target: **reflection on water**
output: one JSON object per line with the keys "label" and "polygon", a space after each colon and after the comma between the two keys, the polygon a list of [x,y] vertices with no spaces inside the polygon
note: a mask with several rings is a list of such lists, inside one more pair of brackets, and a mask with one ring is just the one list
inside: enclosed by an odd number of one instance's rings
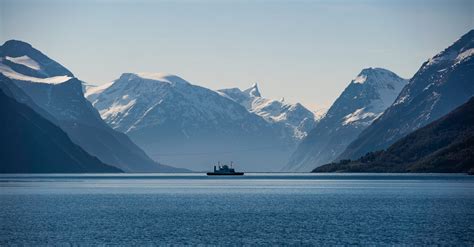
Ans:
{"label": "reflection on water", "polygon": [[411,174],[270,174],[256,173],[238,177],[208,177],[202,174],[129,174],[109,175],[105,174],[69,175],[48,174],[40,175],[0,175],[0,245],[13,244],[25,244],[29,245],[42,243],[61,244],[79,243],[88,244],[261,244],[435,244],[474,245],[474,177],[465,175]]}

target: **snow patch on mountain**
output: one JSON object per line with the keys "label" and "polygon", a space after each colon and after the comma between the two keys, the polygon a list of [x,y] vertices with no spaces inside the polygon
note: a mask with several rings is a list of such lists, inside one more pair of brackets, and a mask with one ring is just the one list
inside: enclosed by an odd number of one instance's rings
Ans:
{"label": "snow patch on mountain", "polygon": [[[99,111],[99,112],[103,118],[107,118],[116,119],[116,115],[123,113],[124,117],[128,115],[128,110],[135,105],[136,101],[137,100],[133,99],[124,104],[121,104],[117,102],[115,102],[106,110]],[[122,97],[122,100],[127,100],[128,96],[128,95]],[[110,124],[117,125],[115,124],[119,124],[113,120]]]}
{"label": "snow patch on mountain", "polygon": [[405,101],[406,103],[407,98],[408,100],[410,95],[406,94],[408,95],[404,95],[400,97],[395,101],[393,105],[396,106],[394,105],[403,104]]}
{"label": "snow patch on mountain", "polygon": [[[343,118],[343,125],[347,125],[351,124],[362,123],[367,125],[371,123],[373,119],[374,119],[379,115],[372,112],[364,112],[365,108],[361,108],[354,111],[354,112],[347,115]],[[362,122],[367,119],[370,118],[370,120],[368,121]]]}
{"label": "snow patch on mountain", "polygon": [[7,56],[4,58],[14,63],[22,65],[30,68],[36,70],[40,70],[41,68],[39,64],[37,62],[26,55],[22,55],[24,56],[16,57],[11,57]]}
{"label": "snow patch on mountain", "polygon": [[366,81],[367,77],[366,75],[360,75],[358,76],[351,82],[355,83],[362,84]]}
{"label": "snow patch on mountain", "polygon": [[84,95],[93,105],[96,100],[96,97],[105,90],[111,86],[114,82],[109,82],[111,83],[107,83],[100,85],[83,84],[83,87]]}
{"label": "snow patch on mountain", "polygon": [[426,65],[427,66],[432,66],[443,62],[455,60],[458,55],[458,53],[454,51],[448,51],[450,52],[441,53],[429,59]]}
{"label": "snow patch on mountain", "polygon": [[[450,67],[454,67],[461,63],[466,59],[470,58],[474,53],[474,48],[466,47],[464,47],[460,49],[447,49],[437,54],[433,57],[429,59],[421,69],[421,70],[425,70],[435,65],[440,65],[444,63],[452,63]],[[446,70],[447,69],[443,69],[443,70],[437,72],[442,72]],[[455,44],[460,41],[459,40],[454,43]]]}
{"label": "snow patch on mountain", "polygon": [[466,59],[472,56],[473,54],[474,56],[474,48],[469,48],[471,49],[468,49],[463,52],[459,53],[455,60],[457,62],[453,65],[455,66],[460,63],[464,61]]}
{"label": "snow patch on mountain", "polygon": [[258,88],[258,84],[256,83],[254,83],[251,87],[245,90],[244,89],[244,93],[245,93],[251,96],[256,97],[261,97],[261,95]]}
{"label": "snow patch on mountain", "polygon": [[190,83],[183,79],[178,76],[172,74],[157,72],[159,73],[151,72],[141,72],[139,73],[127,73],[123,75],[130,78],[129,79],[129,80],[133,80],[135,76],[137,76],[144,79],[152,80],[160,82],[165,82],[173,85],[180,84],[189,85]]}
{"label": "snow patch on mountain", "polygon": [[0,58],[0,72],[1,73],[7,77],[14,80],[28,81],[33,82],[39,83],[54,84],[59,84],[67,81],[71,79],[72,79],[72,77],[65,75],[61,76],[57,76],[42,78],[34,77],[22,74],[17,72],[10,67],[2,63],[1,62],[4,60]]}

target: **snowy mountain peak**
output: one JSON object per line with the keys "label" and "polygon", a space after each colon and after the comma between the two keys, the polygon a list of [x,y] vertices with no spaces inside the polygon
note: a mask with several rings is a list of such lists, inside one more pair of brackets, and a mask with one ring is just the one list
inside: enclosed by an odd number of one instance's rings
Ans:
{"label": "snowy mountain peak", "polygon": [[352,80],[352,83],[359,84],[366,84],[375,85],[388,84],[386,83],[392,81],[393,78],[398,78],[398,76],[394,73],[388,70],[382,68],[378,68],[370,67],[362,70],[357,76],[357,77]]}
{"label": "snowy mountain peak", "polygon": [[64,67],[37,50],[28,43],[16,40],[9,40],[0,47],[0,73],[13,80],[28,81],[40,83],[57,84],[65,82],[74,77],[72,73]]}
{"label": "snowy mountain peak", "polygon": [[308,171],[312,169],[316,166],[330,162],[343,152],[347,145],[352,141],[368,126],[376,119],[381,116],[385,109],[390,106],[408,81],[399,77],[394,73],[385,69],[377,68],[365,68],[349,84],[323,117],[319,121],[316,126],[301,143],[288,164],[288,169],[298,171]]}
{"label": "snowy mountain peak", "polygon": [[261,95],[258,87],[258,83],[256,81],[251,87],[243,91],[245,93],[249,95],[250,96],[257,97],[261,97]]}
{"label": "snowy mountain peak", "polygon": [[293,104],[285,102],[284,98],[277,100],[269,99],[262,97],[259,91],[257,83],[254,83],[251,87],[243,91],[237,88],[223,89],[217,91],[222,95],[242,105],[249,111],[258,115],[270,123],[281,126],[288,131],[288,136],[297,140],[302,139],[315,124],[315,118],[314,114],[299,103]]}
{"label": "snowy mountain peak", "polygon": [[117,81],[134,81],[138,79],[150,80],[154,81],[167,83],[173,85],[190,85],[190,83],[178,76],[172,74],[162,73],[149,73],[145,72],[143,73],[123,73]]}
{"label": "snowy mountain peak", "polygon": [[383,68],[375,67],[368,67],[363,69],[362,69],[360,73],[361,74],[369,75],[375,73],[392,72],[388,70]]}

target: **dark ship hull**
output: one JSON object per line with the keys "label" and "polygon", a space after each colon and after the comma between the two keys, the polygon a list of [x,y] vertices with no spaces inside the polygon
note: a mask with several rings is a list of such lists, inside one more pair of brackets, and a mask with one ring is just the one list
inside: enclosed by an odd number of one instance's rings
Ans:
{"label": "dark ship hull", "polygon": [[212,176],[233,176],[244,175],[244,173],[242,172],[227,173],[213,172],[208,172],[207,175]]}

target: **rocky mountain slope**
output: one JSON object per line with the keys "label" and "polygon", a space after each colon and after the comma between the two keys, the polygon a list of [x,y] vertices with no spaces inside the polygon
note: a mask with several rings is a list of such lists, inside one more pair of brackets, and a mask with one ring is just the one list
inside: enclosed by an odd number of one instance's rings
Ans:
{"label": "rocky mountain slope", "polygon": [[[76,78],[71,72],[30,45],[20,41],[10,40],[0,47],[0,73],[13,81],[37,106],[28,106],[41,108],[38,112],[46,118],[57,125],[68,134],[72,141],[77,144],[90,154],[98,157],[101,161],[129,172],[141,172],[180,171],[171,167],[160,165],[151,159],[124,134],[113,130],[103,121],[95,108],[84,98],[82,90],[82,82]],[[28,101],[24,101],[23,96],[18,93],[18,100],[28,104]]]}
{"label": "rocky mountain slope", "polygon": [[0,166],[0,173],[79,173],[92,172],[96,173],[111,172],[122,172],[117,168],[106,165],[96,158],[92,156],[71,141],[67,134],[54,124],[37,113],[26,105],[18,102],[13,98],[13,94],[5,84],[13,84],[9,79],[0,74],[0,114],[2,117],[0,123]]}
{"label": "rocky mountain slope", "polygon": [[474,169],[474,97],[467,102],[447,115],[436,121],[409,134],[393,144],[385,151],[370,152],[361,158],[354,161],[345,160],[316,168],[313,172],[467,172]]}
{"label": "rocky mountain slope", "polygon": [[329,109],[325,115],[309,133],[309,134],[300,144],[289,160],[286,169],[294,171],[310,171],[315,167],[328,163],[335,159],[338,155],[342,153],[347,146],[352,141],[377,118],[382,114],[385,109],[391,105],[407,82],[405,79],[401,78],[394,73],[385,69],[377,68],[368,68],[362,70],[350,83]]}
{"label": "rocky mountain slope", "polygon": [[279,125],[282,129],[286,130],[286,133],[281,133],[289,138],[294,139],[295,143],[304,138],[307,134],[314,126],[316,122],[314,114],[309,110],[299,103],[291,104],[284,101],[284,99],[278,100],[267,99],[261,96],[257,83],[256,83],[251,87],[243,91],[237,88],[223,89],[217,91],[222,94],[222,95],[231,99],[245,107],[247,110],[260,116],[271,124]]}
{"label": "rocky mountain slope", "polygon": [[467,101],[474,93],[474,30],[471,30],[449,47],[424,63],[402,91],[392,106],[387,109],[382,116],[375,121],[358,136],[339,157],[339,159],[356,159],[371,151],[384,149],[411,132],[428,124],[446,114]]}
{"label": "rocky mountain slope", "polygon": [[218,161],[233,161],[242,169],[249,171],[268,171],[280,169],[291,152],[292,139],[281,138],[281,129],[272,125],[257,115],[249,112],[246,108],[232,100],[212,90],[194,85],[177,76],[157,73],[126,73],[112,83],[97,87],[89,87],[86,96],[99,111],[103,119],[116,130],[126,133],[152,157],[162,162],[195,170],[208,170]]}

